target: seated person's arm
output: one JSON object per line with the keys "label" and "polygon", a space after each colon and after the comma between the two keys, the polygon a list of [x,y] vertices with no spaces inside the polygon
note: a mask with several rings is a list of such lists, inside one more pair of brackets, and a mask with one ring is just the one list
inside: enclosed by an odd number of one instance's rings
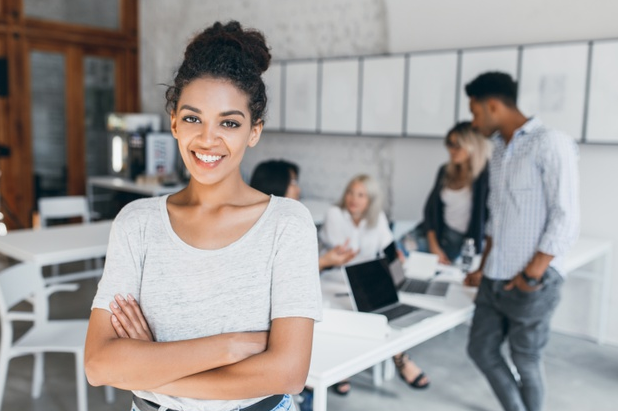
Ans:
{"label": "seated person's arm", "polygon": [[339,245],[332,248],[323,254],[319,258],[319,270],[321,271],[327,268],[341,266],[345,264],[357,255],[357,251],[353,250],[348,247],[349,240],[347,240],[343,245]]}
{"label": "seated person's arm", "polygon": [[451,263],[446,254],[442,249],[439,244],[435,230],[428,230],[426,235],[430,253],[438,255],[438,260],[440,264],[451,264]]}

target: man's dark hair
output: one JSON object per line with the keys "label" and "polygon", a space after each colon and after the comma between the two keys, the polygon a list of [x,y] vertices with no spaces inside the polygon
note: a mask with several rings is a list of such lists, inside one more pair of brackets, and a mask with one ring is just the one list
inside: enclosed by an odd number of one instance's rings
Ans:
{"label": "man's dark hair", "polygon": [[299,173],[299,169],[296,164],[282,160],[270,160],[258,164],[254,171],[250,181],[250,186],[268,195],[272,195],[284,197],[288,187],[292,179],[292,171],[298,179]]}
{"label": "man's dark hair", "polygon": [[468,97],[483,101],[489,98],[495,98],[500,100],[509,107],[515,107],[517,100],[517,82],[513,80],[511,76],[505,73],[499,72],[488,72],[480,75],[465,86],[465,90]]}

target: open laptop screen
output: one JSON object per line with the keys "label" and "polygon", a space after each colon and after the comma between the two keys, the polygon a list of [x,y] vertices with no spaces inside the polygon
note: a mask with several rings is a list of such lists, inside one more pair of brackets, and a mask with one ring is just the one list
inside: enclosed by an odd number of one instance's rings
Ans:
{"label": "open laptop screen", "polygon": [[384,307],[398,302],[398,297],[397,292],[389,271],[388,262],[387,258],[377,259],[358,264],[345,267],[352,294],[358,311],[365,312],[371,312]]}
{"label": "open laptop screen", "polygon": [[388,260],[389,264],[396,260],[398,258],[397,255],[397,250],[395,242],[393,241],[383,250],[384,254]]}

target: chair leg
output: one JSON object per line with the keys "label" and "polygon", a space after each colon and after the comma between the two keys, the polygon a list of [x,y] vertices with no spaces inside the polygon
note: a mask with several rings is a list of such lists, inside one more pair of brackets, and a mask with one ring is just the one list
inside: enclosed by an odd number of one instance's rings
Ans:
{"label": "chair leg", "polygon": [[77,399],[77,411],[87,411],[87,386],[84,363],[83,352],[75,353],[76,377]]}
{"label": "chair leg", "polygon": [[115,391],[114,387],[108,386],[106,386],[104,387],[105,391],[105,398],[107,403],[110,404],[115,402]]}
{"label": "chair leg", "polygon": [[4,353],[0,352],[0,409],[2,409],[2,404],[8,372],[9,360],[8,356],[6,354],[6,349]]}
{"label": "chair leg", "polygon": [[34,356],[33,375],[31,396],[34,398],[38,398],[41,396],[42,388],[44,377],[44,353],[35,353]]}

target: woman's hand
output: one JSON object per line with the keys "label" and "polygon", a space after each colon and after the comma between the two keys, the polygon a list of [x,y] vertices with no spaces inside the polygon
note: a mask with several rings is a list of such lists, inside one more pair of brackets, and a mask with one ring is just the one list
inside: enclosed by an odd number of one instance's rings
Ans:
{"label": "woman's hand", "polygon": [[119,338],[129,338],[152,342],[154,340],[151,332],[139,305],[130,293],[126,299],[119,294],[117,294],[114,301],[110,305],[113,314],[111,317],[112,326]]}
{"label": "woman's hand", "polygon": [[346,240],[345,244],[336,246],[320,256],[319,261],[319,266],[320,270],[330,267],[334,267],[344,265],[357,255],[358,251],[351,249],[348,245],[350,240]]}
{"label": "woman's hand", "polygon": [[440,264],[449,265],[452,263],[451,262],[443,250],[438,246],[434,247],[430,247],[430,252],[437,255],[438,257],[438,263]]}

